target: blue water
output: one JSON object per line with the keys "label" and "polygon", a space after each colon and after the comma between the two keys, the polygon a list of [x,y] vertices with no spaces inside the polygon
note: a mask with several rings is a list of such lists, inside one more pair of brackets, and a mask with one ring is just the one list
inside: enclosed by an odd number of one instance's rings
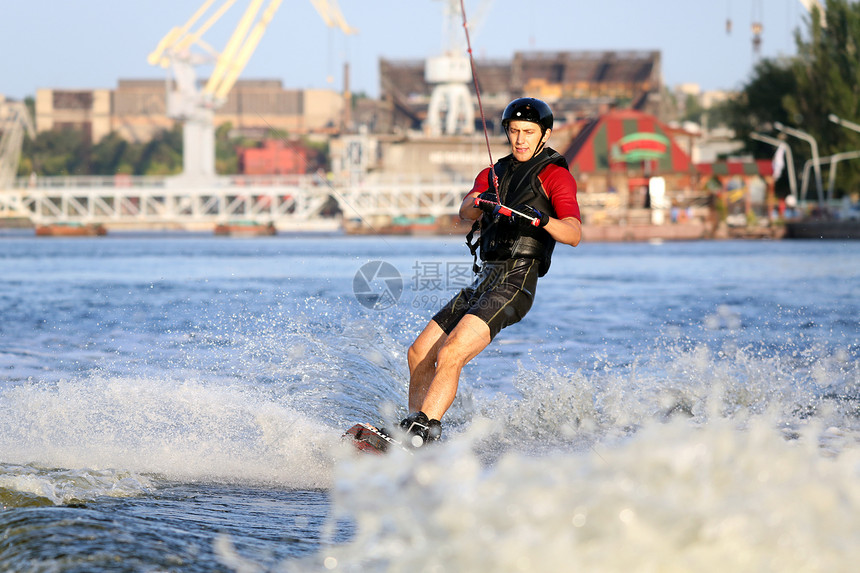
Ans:
{"label": "blue water", "polygon": [[[39,239],[14,233],[0,237],[0,571],[853,571],[860,555],[860,447],[860,242],[744,241],[647,244],[588,244],[558,248],[550,274],[539,283],[536,304],[523,322],[507,329],[464,372],[457,401],[445,419],[444,444],[414,457],[356,458],[339,443],[339,434],[355,420],[387,424],[405,414],[407,344],[468,274],[471,260],[461,238],[282,236],[240,240],[205,236],[120,234],[90,239]],[[365,274],[382,263],[393,266],[397,276]]]}

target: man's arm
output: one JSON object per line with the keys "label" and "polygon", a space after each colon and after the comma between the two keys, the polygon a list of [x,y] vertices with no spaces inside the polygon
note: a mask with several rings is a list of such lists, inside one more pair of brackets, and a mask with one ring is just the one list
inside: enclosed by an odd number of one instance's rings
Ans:
{"label": "man's arm", "polygon": [[581,239],[581,222],[574,217],[569,217],[562,219],[557,219],[550,217],[548,223],[544,228],[556,241],[576,247]]}
{"label": "man's arm", "polygon": [[482,211],[474,205],[475,199],[482,192],[479,190],[474,190],[468,193],[462,202],[458,212],[461,219],[474,221],[481,217]]}
{"label": "man's arm", "polygon": [[482,169],[476,177],[472,188],[464,198],[459,209],[459,215],[461,219],[474,221],[480,218],[483,212],[474,205],[475,199],[480,194],[489,189],[489,181],[490,167]]}
{"label": "man's arm", "polygon": [[580,243],[582,230],[579,206],[576,198],[577,184],[571,173],[566,169],[559,166],[551,165],[541,173],[541,183],[548,192],[555,210],[557,214],[561,215],[560,219],[551,217],[544,228],[556,241],[576,247]]}

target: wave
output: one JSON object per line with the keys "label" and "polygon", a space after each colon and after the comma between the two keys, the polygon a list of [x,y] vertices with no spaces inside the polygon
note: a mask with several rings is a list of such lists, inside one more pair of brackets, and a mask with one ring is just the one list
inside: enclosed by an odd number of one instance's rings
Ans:
{"label": "wave", "polygon": [[[474,427],[448,444],[413,457],[395,455],[383,460],[345,458],[337,467],[333,498],[335,519],[355,521],[355,536],[348,543],[327,547],[312,558],[282,565],[284,571],[310,571],[322,568],[350,571],[430,570],[497,571],[788,571],[809,570],[850,571],[860,554],[860,548],[850,540],[860,525],[857,449],[822,456],[819,430],[810,425],[795,439],[786,439],[769,416],[756,416],[741,427],[733,419],[717,418],[703,425],[686,418],[648,422],[629,437],[591,449],[538,454],[509,450],[488,466],[476,451],[492,436],[492,429]],[[835,437],[839,430],[826,430]]]}
{"label": "wave", "polygon": [[[808,570],[851,571],[860,554],[852,535],[860,526],[858,366],[847,351],[773,354],[738,348],[713,351],[702,345],[690,348],[670,345],[654,351],[652,356],[623,367],[599,364],[591,371],[568,371],[538,362],[520,365],[515,376],[516,393],[483,397],[468,391],[458,400],[448,424],[447,440],[412,457],[398,453],[379,459],[338,450],[333,470],[329,531],[334,532],[315,556],[282,563],[278,571],[342,570],[347,571],[436,570],[543,571],[566,570],[601,571],[646,570],[747,571]],[[215,544],[220,560],[237,570],[254,565],[234,551],[227,537]],[[341,523],[353,523],[351,540],[339,543],[335,537]]]}
{"label": "wave", "polygon": [[3,391],[2,398],[8,413],[0,422],[0,450],[6,463],[35,465],[41,467],[115,469],[162,476],[170,479],[271,481],[294,487],[314,488],[327,486],[331,458],[326,454],[337,437],[322,425],[266,396],[266,392],[247,387],[186,381],[181,382],[118,378],[104,379],[95,378],[54,384],[27,384]]}
{"label": "wave", "polygon": [[[394,364],[400,346],[393,340],[372,345],[376,333],[358,322],[335,350],[324,338],[296,334],[297,339],[283,342],[289,349],[284,363],[251,380],[214,378],[175,380],[96,375],[53,383],[32,382],[2,389],[0,397],[6,414],[0,420],[0,448],[3,463],[52,468],[94,468],[160,475],[170,479],[269,482],[296,488],[329,488],[335,460],[331,452],[341,433],[352,421],[392,422],[401,412],[396,400],[406,389]],[[513,391],[492,393],[499,385],[464,382],[457,402],[446,417],[446,434],[452,437],[467,430],[477,417],[499,421],[499,431],[489,439],[484,455],[489,459],[511,450],[546,451],[592,447],[634,434],[647,424],[682,416],[702,425],[721,419],[770,414],[782,432],[796,432],[811,421],[850,432],[857,431],[860,408],[860,368],[849,352],[763,355],[741,349],[714,351],[704,346],[689,348],[670,346],[622,367],[596,362],[592,370],[569,370],[563,365],[521,361],[512,378]]]}
{"label": "wave", "polygon": [[144,476],[127,471],[107,470],[60,470],[0,463],[0,504],[3,508],[24,507],[43,507],[57,505],[71,505],[81,503],[102,497],[131,497],[145,494],[152,490],[152,482]]}

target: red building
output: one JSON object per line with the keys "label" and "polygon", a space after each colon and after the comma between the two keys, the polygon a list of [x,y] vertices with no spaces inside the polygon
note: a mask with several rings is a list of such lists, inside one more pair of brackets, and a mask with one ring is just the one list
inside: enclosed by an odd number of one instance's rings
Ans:
{"label": "red building", "polygon": [[242,174],[249,175],[297,174],[304,174],[308,172],[308,149],[299,143],[288,143],[278,139],[266,139],[258,147],[238,149],[239,169]]}
{"label": "red building", "polygon": [[578,134],[563,153],[578,181],[582,180],[581,190],[588,192],[603,192],[611,189],[616,192],[626,193],[647,184],[649,177],[656,176],[670,178],[672,187],[678,188],[689,187],[691,179],[697,173],[687,154],[674,140],[673,131],[654,116],[637,110],[618,109],[584,121]]}

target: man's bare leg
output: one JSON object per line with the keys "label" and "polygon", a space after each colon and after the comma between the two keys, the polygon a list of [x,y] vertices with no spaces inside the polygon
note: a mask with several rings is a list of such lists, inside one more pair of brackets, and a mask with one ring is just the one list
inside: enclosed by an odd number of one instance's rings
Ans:
{"label": "man's bare leg", "polygon": [[[458,387],[460,374],[464,366],[477,355],[491,342],[489,326],[477,316],[467,314],[459,322],[452,332],[445,339],[437,338],[435,349],[436,364],[434,369],[435,373],[424,391],[424,396],[419,409],[431,419],[440,420],[453,403]],[[412,393],[410,384],[410,410],[413,409]],[[418,337],[421,339],[430,327]],[[428,341],[433,339],[428,333]]]}
{"label": "man's bare leg", "polygon": [[432,381],[436,373],[436,363],[439,350],[447,339],[447,335],[435,321],[431,320],[425,328],[408,349],[407,360],[410,374],[408,404],[409,412],[415,412],[419,411]]}

